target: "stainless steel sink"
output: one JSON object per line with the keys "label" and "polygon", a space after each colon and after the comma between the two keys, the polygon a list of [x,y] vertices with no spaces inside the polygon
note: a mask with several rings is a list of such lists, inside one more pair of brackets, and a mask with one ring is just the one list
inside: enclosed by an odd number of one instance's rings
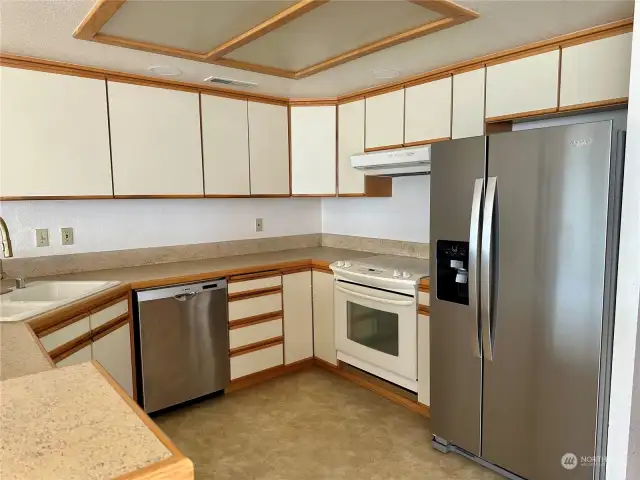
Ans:
{"label": "stainless steel sink", "polygon": [[53,282],[35,281],[27,284],[25,288],[14,290],[0,296],[0,322],[12,322],[26,319],[94,294],[119,284],[120,282],[87,281],[71,282]]}

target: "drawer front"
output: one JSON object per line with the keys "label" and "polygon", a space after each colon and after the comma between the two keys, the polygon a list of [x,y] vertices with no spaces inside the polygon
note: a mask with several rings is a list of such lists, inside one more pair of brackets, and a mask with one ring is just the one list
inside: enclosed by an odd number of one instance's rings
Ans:
{"label": "drawer front", "polygon": [[419,305],[430,306],[430,293],[428,292],[424,292],[420,291],[418,297],[418,301]]}
{"label": "drawer front", "polygon": [[128,313],[128,298],[97,312],[91,314],[90,321],[91,329],[95,329],[100,326],[123,315]]}
{"label": "drawer front", "polygon": [[231,321],[267,313],[281,311],[282,307],[281,293],[274,293],[276,294],[271,294],[229,302],[229,320]]}
{"label": "drawer front", "polygon": [[55,362],[56,366],[60,368],[87,362],[92,360],[92,350],[91,343],[63,359]]}
{"label": "drawer front", "polygon": [[283,345],[279,344],[270,347],[254,351],[246,354],[234,356],[230,360],[231,376],[231,380],[237,379],[245,376],[283,364]]}
{"label": "drawer front", "polygon": [[274,287],[281,286],[282,281],[281,278],[281,274],[276,276],[261,278],[240,282],[228,283],[228,293],[231,294]]}
{"label": "drawer front", "polygon": [[70,325],[64,327],[58,330],[40,338],[40,341],[47,351],[47,353],[89,332],[91,330],[89,317],[85,317]]}
{"label": "drawer front", "polygon": [[232,349],[273,338],[283,336],[282,318],[278,318],[270,321],[229,330],[229,336],[230,348]]}

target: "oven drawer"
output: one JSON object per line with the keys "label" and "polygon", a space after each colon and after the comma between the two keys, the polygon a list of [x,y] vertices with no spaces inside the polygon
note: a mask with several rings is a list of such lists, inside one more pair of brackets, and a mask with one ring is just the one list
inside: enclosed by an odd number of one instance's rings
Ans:
{"label": "oven drawer", "polygon": [[232,349],[277,337],[281,337],[283,334],[282,318],[277,318],[266,322],[234,328],[229,331],[229,336],[230,348]]}
{"label": "oven drawer", "polygon": [[247,353],[238,355],[230,358],[231,376],[231,381],[248,375],[277,366],[283,365],[283,344],[281,343],[269,347]]}
{"label": "oven drawer", "polygon": [[229,304],[229,321],[232,321],[240,319],[273,312],[277,312],[282,310],[282,297],[280,292],[276,292],[271,294],[230,301]]}

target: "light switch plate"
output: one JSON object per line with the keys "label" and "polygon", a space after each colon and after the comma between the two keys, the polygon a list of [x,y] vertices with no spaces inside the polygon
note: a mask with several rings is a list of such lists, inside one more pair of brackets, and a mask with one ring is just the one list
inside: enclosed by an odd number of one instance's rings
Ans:
{"label": "light switch plate", "polygon": [[61,241],[62,245],[73,245],[74,241],[74,239],[73,228],[69,227],[63,227],[65,228],[61,228]]}
{"label": "light switch plate", "polygon": [[48,229],[37,229],[35,230],[36,236],[36,246],[39,247],[46,247],[50,245],[49,238],[49,233]]}
{"label": "light switch plate", "polygon": [[260,232],[263,231],[263,219],[261,218],[256,218],[255,225],[255,230],[256,232]]}

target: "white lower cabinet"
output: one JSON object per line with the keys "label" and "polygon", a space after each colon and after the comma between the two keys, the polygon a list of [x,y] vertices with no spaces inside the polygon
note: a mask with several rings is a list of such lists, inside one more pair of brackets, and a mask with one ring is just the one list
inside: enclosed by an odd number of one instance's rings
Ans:
{"label": "white lower cabinet", "polygon": [[312,271],[313,295],[313,326],[314,356],[333,365],[337,365],[337,355],[335,343],[334,300],[334,274],[317,271]]}
{"label": "white lower cabinet", "polygon": [[40,341],[48,353],[56,349],[86,334],[91,330],[89,317],[85,317],[72,323],[49,334],[40,337]]}
{"label": "white lower cabinet", "polygon": [[282,336],[283,333],[281,317],[276,319],[232,329],[229,332],[229,345],[230,349],[233,349]]}
{"label": "white lower cabinet", "polygon": [[101,364],[105,369],[127,393],[133,399],[133,379],[130,322],[127,323],[97,339],[92,342],[91,348],[92,358]]}
{"label": "white lower cabinet", "polygon": [[284,334],[284,354],[285,364],[291,364],[314,356],[313,339],[312,283],[312,282],[311,270],[283,275]]}
{"label": "white lower cabinet", "polygon": [[80,349],[63,359],[55,362],[57,367],[64,367],[78,364],[87,362],[92,360],[92,349],[91,344],[87,344],[86,346]]}
{"label": "white lower cabinet", "polygon": [[230,358],[230,366],[231,380],[233,380],[252,374],[274,367],[278,366],[283,364],[283,344],[278,344],[273,346],[234,356]]}
{"label": "white lower cabinet", "polygon": [[423,404],[429,406],[430,404],[430,321],[430,317],[421,313],[418,317],[418,401]]}

